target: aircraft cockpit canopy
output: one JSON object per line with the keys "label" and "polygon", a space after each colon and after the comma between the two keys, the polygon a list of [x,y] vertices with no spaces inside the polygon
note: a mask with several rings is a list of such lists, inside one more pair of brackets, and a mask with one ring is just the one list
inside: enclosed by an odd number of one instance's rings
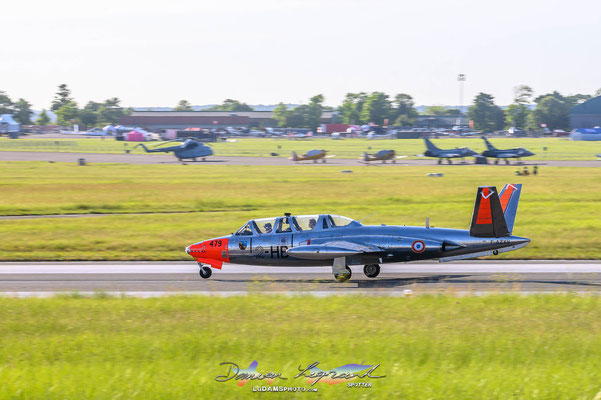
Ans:
{"label": "aircraft cockpit canopy", "polygon": [[359,222],[343,216],[330,214],[326,214],[316,215],[306,215],[277,217],[257,219],[249,221],[234,234],[240,236],[264,235],[275,233],[294,233],[315,231],[329,229],[333,229],[352,225],[361,226]]}

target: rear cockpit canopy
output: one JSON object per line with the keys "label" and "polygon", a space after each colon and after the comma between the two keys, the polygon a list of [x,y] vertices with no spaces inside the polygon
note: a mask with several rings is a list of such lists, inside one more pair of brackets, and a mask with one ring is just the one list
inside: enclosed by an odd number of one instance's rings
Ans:
{"label": "rear cockpit canopy", "polygon": [[351,219],[343,216],[329,214],[309,215],[289,216],[257,219],[249,221],[238,230],[234,235],[241,236],[263,235],[275,233],[294,233],[316,231],[339,228],[349,226],[361,226],[360,222]]}

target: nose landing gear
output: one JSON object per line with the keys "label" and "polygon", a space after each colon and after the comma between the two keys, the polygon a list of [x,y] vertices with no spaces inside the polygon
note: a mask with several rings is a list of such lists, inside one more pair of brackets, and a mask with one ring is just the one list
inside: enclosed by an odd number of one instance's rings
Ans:
{"label": "nose landing gear", "polygon": [[207,279],[211,277],[212,273],[212,271],[210,267],[203,266],[201,263],[198,263],[199,267],[200,267],[199,272],[200,277],[204,279]]}

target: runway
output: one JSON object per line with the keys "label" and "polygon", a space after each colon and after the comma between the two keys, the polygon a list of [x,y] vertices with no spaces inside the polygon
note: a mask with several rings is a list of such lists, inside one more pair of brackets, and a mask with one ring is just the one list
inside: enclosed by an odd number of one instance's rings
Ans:
{"label": "runway", "polygon": [[353,294],[399,296],[410,294],[447,293],[461,295],[481,294],[501,292],[527,293],[571,292],[601,294],[601,261],[470,261],[453,263],[427,263],[389,264],[383,265],[381,275],[374,279],[365,277],[360,266],[352,266],[353,275],[350,281],[342,283],[334,281],[330,267],[292,268],[261,267],[241,265],[225,265],[221,271],[215,269],[211,278],[207,280],[199,278],[197,265],[189,262],[84,262],[62,263],[53,262],[33,263],[0,263],[0,296],[41,297],[73,292],[88,294],[103,292],[110,294],[144,297],[181,294],[226,295],[242,295],[250,293],[283,294],[309,294],[320,296]]}
{"label": "runway", "polygon": [[[295,163],[284,157],[238,157],[212,156],[203,161],[195,162],[191,161],[179,162],[173,155],[155,154],[129,154],[46,152],[0,151],[0,161],[36,161],[77,163],[82,157],[88,164],[101,163],[149,164],[184,165],[237,165],[280,166],[299,165],[331,165],[345,167],[375,166],[394,167],[400,167],[405,165],[416,166],[441,166],[437,164],[438,159],[400,160],[394,164],[390,162],[384,164],[380,162],[366,163],[358,159],[333,158],[327,159],[326,164],[319,162],[306,161]],[[519,166],[529,166],[533,165],[546,166],[587,167],[601,167],[601,161],[596,160],[584,161],[544,160],[526,160]],[[461,166],[460,161],[454,160],[452,166]],[[514,160],[510,166],[517,167]],[[472,162],[466,165],[474,165]],[[487,164],[493,167],[494,164]]]}

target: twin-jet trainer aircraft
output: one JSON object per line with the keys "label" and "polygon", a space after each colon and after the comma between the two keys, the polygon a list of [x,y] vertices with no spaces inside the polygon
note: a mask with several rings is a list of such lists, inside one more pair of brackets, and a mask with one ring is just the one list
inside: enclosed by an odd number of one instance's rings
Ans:
{"label": "twin-jet trainer aircraft", "polygon": [[452,163],[451,158],[462,158],[478,155],[476,152],[466,147],[461,148],[449,149],[441,149],[435,146],[428,138],[424,138],[427,150],[423,155],[427,157],[432,157],[439,158],[438,164],[441,164],[443,159],[447,159],[447,161],[450,165]]}
{"label": "twin-jet trainer aircraft", "polygon": [[499,164],[499,159],[504,159],[507,165],[509,163],[509,158],[517,158],[520,162],[522,157],[527,157],[532,156],[535,154],[524,148],[502,149],[497,149],[490,143],[486,137],[482,136],[483,141],[484,140],[487,147],[487,150],[482,153],[482,156],[487,157],[496,158],[495,164]]}
{"label": "twin-jet trainer aircraft", "polygon": [[428,223],[423,227],[377,225],[367,226],[346,217],[326,214],[293,216],[287,213],[280,217],[250,220],[234,234],[192,244],[186,248],[186,252],[198,261],[201,278],[209,278],[213,272],[210,267],[221,269],[223,262],[267,266],[318,266],[331,265],[334,278],[342,283],[351,277],[350,265],[364,265],[364,275],[374,279],[380,272],[380,264],[385,263],[432,259],[447,261],[472,258],[516,250],[528,244],[530,239],[511,235],[512,233],[522,184],[505,185],[499,194],[494,186],[478,187],[470,230],[464,230],[430,227]]}

